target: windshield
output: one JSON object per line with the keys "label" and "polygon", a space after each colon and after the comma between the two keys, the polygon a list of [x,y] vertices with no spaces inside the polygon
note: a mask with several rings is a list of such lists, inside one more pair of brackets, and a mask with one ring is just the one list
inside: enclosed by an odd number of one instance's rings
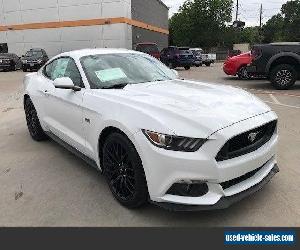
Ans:
{"label": "windshield", "polygon": [[24,55],[27,57],[42,57],[43,55],[44,54],[40,51],[29,51]]}
{"label": "windshield", "polygon": [[145,54],[129,53],[121,53],[119,54],[110,54],[94,55],[83,57],[80,60],[88,80],[92,89],[107,88],[111,88],[109,87],[131,84],[136,84],[148,82],[171,80],[176,78],[175,73],[164,65],[161,62],[154,58]]}

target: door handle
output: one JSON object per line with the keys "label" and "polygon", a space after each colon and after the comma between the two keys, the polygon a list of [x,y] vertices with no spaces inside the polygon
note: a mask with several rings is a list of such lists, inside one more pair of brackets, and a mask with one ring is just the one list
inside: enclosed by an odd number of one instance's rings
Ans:
{"label": "door handle", "polygon": [[44,94],[48,97],[49,95],[49,91],[48,90],[44,90]]}

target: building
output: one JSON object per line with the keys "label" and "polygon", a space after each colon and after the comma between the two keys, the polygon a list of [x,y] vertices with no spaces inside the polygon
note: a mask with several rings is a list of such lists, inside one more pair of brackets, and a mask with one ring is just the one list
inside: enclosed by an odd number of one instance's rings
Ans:
{"label": "building", "polygon": [[136,43],[143,42],[156,42],[162,48],[168,45],[168,7],[160,0],[0,0],[0,44],[5,47],[7,45],[9,52],[15,53],[20,56],[31,48],[44,48],[50,56],[51,56],[67,51],[84,48],[106,47],[125,48],[132,49]]}

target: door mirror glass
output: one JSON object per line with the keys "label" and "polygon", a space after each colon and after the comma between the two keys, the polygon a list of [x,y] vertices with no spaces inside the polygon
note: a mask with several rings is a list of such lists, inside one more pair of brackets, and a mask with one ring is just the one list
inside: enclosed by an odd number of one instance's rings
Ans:
{"label": "door mirror glass", "polygon": [[75,86],[71,78],[67,77],[60,77],[62,78],[58,78],[54,80],[54,84],[55,88],[62,89],[70,89],[75,91],[79,91],[82,89],[79,87]]}

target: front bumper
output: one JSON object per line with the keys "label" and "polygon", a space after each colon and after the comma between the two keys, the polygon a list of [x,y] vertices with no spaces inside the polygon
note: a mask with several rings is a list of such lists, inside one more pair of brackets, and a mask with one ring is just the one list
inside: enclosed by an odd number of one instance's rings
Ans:
{"label": "front bumper", "polygon": [[43,66],[42,62],[41,64],[37,63],[23,63],[22,66],[23,69],[39,69]]}
{"label": "front bumper", "polygon": [[13,68],[12,67],[12,65],[6,65],[2,64],[1,66],[0,64],[0,70],[5,70]]}
{"label": "front bumper", "polygon": [[[278,137],[277,133],[265,144],[262,147],[251,153],[225,161],[219,162],[215,159],[218,153],[228,140],[239,134],[249,131],[277,119],[276,113],[269,112],[264,114],[245,120],[223,129],[210,136],[208,142],[203,145],[201,149],[196,152],[189,153],[168,151],[157,147],[151,144],[142,132],[135,134],[137,145],[135,145],[142,160],[147,181],[150,200],[155,203],[164,204],[172,203],[181,206],[191,205],[194,206],[214,206],[223,199],[240,194],[261,182],[272,170],[276,165],[276,152]],[[168,191],[175,183],[189,183],[192,182],[203,182],[208,184],[208,191],[205,195],[198,197],[187,197],[169,194]],[[222,188],[221,184],[243,176],[255,170],[259,171],[255,175],[229,188]]]}
{"label": "front bumper", "polygon": [[232,196],[226,197],[221,198],[216,204],[212,205],[203,206],[191,205],[186,205],[170,203],[166,203],[152,202],[154,204],[165,209],[172,211],[197,211],[212,210],[225,209],[236,203],[257,192],[261,190],[265,185],[269,183],[272,178],[280,171],[278,166],[276,163],[269,173],[261,182],[246,190],[242,192]]}

